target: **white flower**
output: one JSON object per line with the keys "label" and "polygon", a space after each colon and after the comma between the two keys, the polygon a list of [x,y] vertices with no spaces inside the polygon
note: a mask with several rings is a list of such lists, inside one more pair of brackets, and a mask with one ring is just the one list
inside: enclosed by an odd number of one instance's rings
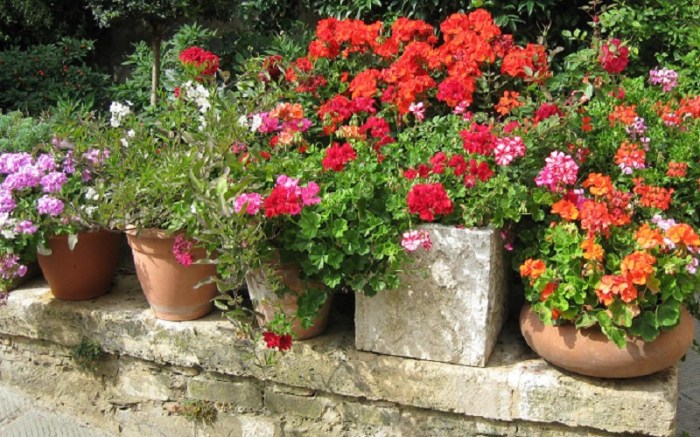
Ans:
{"label": "white flower", "polygon": [[8,229],[3,229],[0,233],[6,239],[14,239],[16,234],[12,231]]}
{"label": "white flower", "polygon": [[249,125],[248,121],[248,117],[245,115],[241,115],[238,119],[238,124],[243,127],[248,127]]}
{"label": "white flower", "polygon": [[131,112],[130,105],[131,107],[131,103],[127,99],[126,104],[122,104],[119,102],[113,101],[110,106],[111,119],[110,120],[110,125],[115,128],[120,126],[123,119],[125,117]]}
{"label": "white flower", "polygon": [[259,129],[262,124],[263,120],[260,114],[254,114],[252,118],[252,121],[250,127],[251,132],[255,132]]}
{"label": "white flower", "polygon": [[89,200],[95,200],[95,201],[99,199],[99,193],[92,187],[88,187],[88,188],[85,193],[84,197]]}
{"label": "white flower", "polygon": [[127,137],[132,138],[136,137],[135,136],[135,131],[132,129],[131,129],[127,131]]}
{"label": "white flower", "polygon": [[126,148],[129,147],[129,144],[127,140],[125,139],[127,138],[121,138],[120,141],[122,145]]}
{"label": "white flower", "polygon": [[199,108],[199,112],[203,113],[207,112],[211,108],[211,104],[209,101],[210,94],[208,90],[201,84],[197,84],[194,88],[191,81],[186,82],[182,87],[185,91],[185,95],[187,100],[195,102]]}

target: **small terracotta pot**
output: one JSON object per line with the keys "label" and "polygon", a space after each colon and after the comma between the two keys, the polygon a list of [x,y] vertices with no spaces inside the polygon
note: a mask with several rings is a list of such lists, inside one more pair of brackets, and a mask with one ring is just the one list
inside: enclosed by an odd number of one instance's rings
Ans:
{"label": "small terracotta pot", "polygon": [[693,319],[686,309],[682,308],[680,324],[672,330],[662,332],[653,342],[646,342],[638,338],[628,342],[624,349],[619,348],[595,327],[579,330],[572,324],[557,326],[546,326],[531,309],[530,305],[525,305],[520,312],[520,327],[527,344],[541,357],[552,364],[579,374],[604,378],[629,378],[647,375],[666,369],[676,364],[688,350],[692,343],[694,335],[694,326]]}
{"label": "small terracotta pot", "polygon": [[261,270],[249,273],[246,277],[249,293],[255,309],[259,326],[264,326],[273,320],[276,311],[281,310],[288,316],[295,320],[292,326],[292,331],[298,340],[308,339],[320,335],[327,327],[333,295],[328,296],[325,302],[319,309],[318,315],[313,319],[313,325],[308,328],[302,328],[300,320],[295,318],[298,308],[297,300],[304,292],[304,286],[300,278],[298,266],[288,264],[276,265],[275,269],[280,275],[280,281],[291,291],[280,297],[272,291],[263,271]]}
{"label": "small terracotta pot", "polygon": [[82,232],[78,234],[78,240],[73,251],[69,248],[67,235],[49,237],[48,246],[52,253],[48,256],[37,254],[37,260],[45,278],[56,298],[61,300],[76,301],[93,299],[105,294],[110,290],[113,276],[118,264],[121,234],[104,230],[92,232]]}
{"label": "small terracotta pot", "polygon": [[[148,229],[138,231],[131,229],[126,231],[127,239],[132,250],[136,272],[145,295],[157,318],[172,321],[181,321],[199,319],[213,310],[212,300],[217,294],[216,283],[206,284],[196,288],[199,283],[216,274],[216,266],[212,264],[194,264],[187,266],[180,265],[173,254],[173,245],[175,238],[160,230]],[[194,249],[192,252],[195,259],[205,258],[206,254],[203,249]]]}

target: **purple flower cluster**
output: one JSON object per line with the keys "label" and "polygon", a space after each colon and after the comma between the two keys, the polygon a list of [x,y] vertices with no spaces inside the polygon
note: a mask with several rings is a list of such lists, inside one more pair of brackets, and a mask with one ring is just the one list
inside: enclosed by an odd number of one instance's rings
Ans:
{"label": "purple flower cluster", "polygon": [[25,275],[27,271],[27,266],[23,265],[19,263],[19,257],[15,254],[10,253],[0,256],[0,276],[5,280],[11,280],[17,277],[21,277]]}
{"label": "purple flower cluster", "polygon": [[664,92],[669,92],[678,85],[677,78],[678,80],[678,75],[676,71],[666,68],[661,69],[656,69],[650,70],[649,75],[649,79],[652,84],[657,85],[661,85]]}
{"label": "purple flower cluster", "polygon": [[60,215],[64,209],[64,205],[62,201],[53,197],[48,195],[45,195],[37,200],[37,211],[41,214],[45,214],[49,215],[53,217]]}

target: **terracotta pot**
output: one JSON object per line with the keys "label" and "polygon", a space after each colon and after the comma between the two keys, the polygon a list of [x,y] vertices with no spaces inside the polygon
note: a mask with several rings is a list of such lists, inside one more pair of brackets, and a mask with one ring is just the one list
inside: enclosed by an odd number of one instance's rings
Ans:
{"label": "terracotta pot", "polygon": [[520,323],[521,331],[528,345],[541,357],[552,364],[579,374],[604,378],[629,378],[647,375],[663,370],[676,364],[691,346],[694,335],[694,325],[692,316],[683,307],[680,324],[676,328],[662,332],[653,342],[646,342],[640,339],[629,341],[624,349],[619,348],[595,327],[579,330],[572,324],[560,326],[548,326],[543,323],[529,305],[525,305],[520,312]]}
{"label": "terracotta pot", "polygon": [[[199,283],[216,274],[216,266],[212,264],[194,264],[187,266],[180,265],[173,254],[173,245],[175,238],[162,231],[154,229],[139,230],[126,230],[127,240],[132,250],[136,272],[145,295],[157,318],[165,320],[176,321],[192,320],[203,317],[213,309],[212,299],[217,295],[216,283],[206,284],[196,288]],[[206,254],[203,249],[194,249],[192,253],[195,259],[205,258]]]}
{"label": "terracotta pot", "polygon": [[93,232],[82,232],[78,234],[78,240],[73,251],[69,248],[67,235],[55,236],[48,239],[48,247],[52,252],[50,256],[37,255],[37,260],[45,278],[56,298],[61,300],[76,301],[93,299],[105,294],[110,290],[113,276],[118,264],[121,234],[104,230]]}
{"label": "terracotta pot", "polygon": [[[264,326],[273,320],[276,311],[281,310],[291,318],[295,317],[298,309],[297,300],[304,292],[304,286],[300,278],[298,266],[288,264],[276,265],[275,269],[280,275],[280,280],[290,291],[280,297],[272,290],[263,271],[259,270],[249,273],[246,277],[249,293],[255,309],[259,326]],[[302,328],[300,319],[295,319],[291,330],[299,341],[320,335],[327,327],[332,299],[331,294],[319,309],[318,315],[314,318],[312,327]],[[323,286],[321,283],[316,285]]]}

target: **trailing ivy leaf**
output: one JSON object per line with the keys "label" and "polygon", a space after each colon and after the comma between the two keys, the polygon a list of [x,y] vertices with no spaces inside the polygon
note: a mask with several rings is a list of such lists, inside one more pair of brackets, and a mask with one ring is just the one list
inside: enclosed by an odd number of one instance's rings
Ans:
{"label": "trailing ivy leaf", "polygon": [[642,338],[645,341],[653,341],[658,335],[659,331],[655,314],[651,312],[644,312],[641,317],[635,318],[630,329],[630,333],[635,336]]}
{"label": "trailing ivy leaf", "polygon": [[671,327],[676,325],[680,319],[680,302],[673,300],[665,302],[658,306],[656,312],[656,317],[659,327]]}
{"label": "trailing ivy leaf", "polygon": [[595,312],[589,312],[583,313],[579,319],[577,320],[575,325],[577,329],[584,329],[593,326],[598,323],[597,316],[598,311]]}
{"label": "trailing ivy leaf", "polygon": [[615,327],[612,320],[609,315],[605,312],[602,311],[597,314],[597,318],[603,333],[621,349],[625,347],[626,341],[625,331],[619,328]]}

